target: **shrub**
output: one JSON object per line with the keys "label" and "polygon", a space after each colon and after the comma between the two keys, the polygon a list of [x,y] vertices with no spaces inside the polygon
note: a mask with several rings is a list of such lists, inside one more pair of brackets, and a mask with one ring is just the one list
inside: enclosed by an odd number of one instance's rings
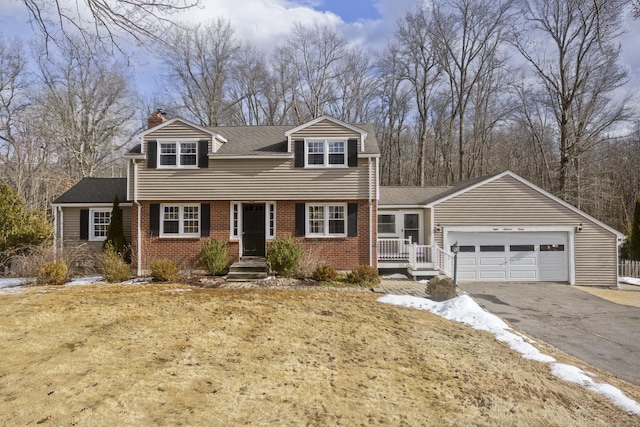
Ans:
{"label": "shrub", "polygon": [[314,246],[310,246],[305,248],[299,260],[297,265],[292,274],[294,277],[302,279],[312,277],[313,273],[318,266],[322,264],[326,264],[322,258],[321,252],[318,248]]}
{"label": "shrub", "polygon": [[362,285],[375,285],[380,283],[377,269],[374,268],[368,265],[360,265],[355,269],[348,273],[346,279],[348,283]]}
{"label": "shrub", "polygon": [[271,271],[281,276],[288,277],[290,276],[297,266],[303,252],[302,246],[298,244],[290,237],[279,238],[271,242],[267,255],[267,262]]}
{"label": "shrub", "polygon": [[104,252],[101,264],[101,272],[106,281],[110,283],[119,283],[129,279],[131,275],[131,270],[130,265],[125,262],[121,255],[119,255],[114,249],[108,249]]}
{"label": "shrub", "polygon": [[151,268],[151,275],[154,281],[174,281],[178,278],[179,270],[177,264],[173,260],[167,259],[159,259],[152,263]]}
{"label": "shrub", "polygon": [[216,240],[211,240],[203,245],[196,257],[198,264],[210,274],[215,275],[222,273],[227,269],[228,263],[228,256],[227,247],[224,242]]}
{"label": "shrub", "polygon": [[67,266],[64,262],[60,261],[55,262],[47,262],[41,265],[38,269],[37,275],[39,281],[46,284],[50,284],[57,285],[65,283],[67,276],[68,271]]}
{"label": "shrub", "polygon": [[117,194],[114,199],[111,213],[110,222],[108,226],[106,239],[103,244],[103,251],[113,250],[122,257],[124,261],[129,262],[131,261],[130,247],[127,243],[124,233],[123,226],[122,210],[119,206],[119,200]]}
{"label": "shrub", "polygon": [[317,267],[313,272],[311,277],[315,280],[325,282],[334,281],[338,276],[336,270],[331,266],[327,264],[322,264]]}
{"label": "shrub", "polygon": [[444,301],[456,297],[456,292],[455,287],[451,278],[445,278],[433,277],[428,281],[427,288],[427,292],[430,298],[435,301]]}

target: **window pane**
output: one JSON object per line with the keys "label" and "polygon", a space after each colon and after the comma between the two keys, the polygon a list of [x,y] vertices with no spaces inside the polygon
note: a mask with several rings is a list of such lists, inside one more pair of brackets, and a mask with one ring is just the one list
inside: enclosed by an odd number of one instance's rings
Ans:
{"label": "window pane", "polygon": [[177,148],[175,143],[160,143],[160,165],[175,166],[177,158],[176,153]]}
{"label": "window pane", "polygon": [[163,233],[166,234],[178,234],[179,230],[179,222],[177,221],[169,221],[165,220],[163,223]]}
{"label": "window pane", "polygon": [[324,234],[324,206],[309,206],[309,234]]}
{"label": "window pane", "polygon": [[388,233],[390,234],[395,233],[395,215],[384,214],[380,214],[378,217],[378,233]]}
{"label": "window pane", "polygon": [[199,206],[185,206],[183,209],[183,234],[197,234],[199,231]]}
{"label": "window pane", "polygon": [[164,219],[167,220],[178,220],[179,218],[179,206],[164,206]]}
{"label": "window pane", "polygon": [[191,166],[197,164],[197,147],[196,143],[182,143],[180,146],[180,154],[181,152],[180,161],[181,165],[186,166]]}
{"label": "window pane", "polygon": [[110,222],[110,218],[111,212],[104,211],[102,212],[93,212],[94,237],[107,237],[107,232],[108,226]]}
{"label": "window pane", "polygon": [[344,217],[345,219],[344,210],[344,206],[328,206],[328,210],[329,214],[328,218],[329,220],[329,234],[344,234],[345,230],[345,224]]}
{"label": "window pane", "polygon": [[405,214],[404,217],[404,228],[413,229],[418,229],[419,227],[419,214]]}
{"label": "window pane", "polygon": [[308,155],[307,164],[312,165],[320,165],[324,164],[324,142],[308,142]]}
{"label": "window pane", "polygon": [[481,245],[480,248],[480,252],[504,252],[505,250],[505,246],[501,245]]}
{"label": "window pane", "polygon": [[[465,245],[460,245],[462,246],[458,246],[458,252],[462,252],[471,253],[475,252],[475,246]],[[453,251],[453,247],[452,245],[450,249],[452,253]]]}
{"label": "window pane", "polygon": [[510,245],[510,251],[513,252],[530,252],[534,251],[535,246],[533,245]]}
{"label": "window pane", "polygon": [[546,252],[547,251],[563,251],[565,250],[564,245],[560,244],[543,244],[545,245],[540,245],[540,251]]}
{"label": "window pane", "polygon": [[336,164],[341,165],[345,163],[345,158],[344,141],[338,142],[329,142],[329,164]]}

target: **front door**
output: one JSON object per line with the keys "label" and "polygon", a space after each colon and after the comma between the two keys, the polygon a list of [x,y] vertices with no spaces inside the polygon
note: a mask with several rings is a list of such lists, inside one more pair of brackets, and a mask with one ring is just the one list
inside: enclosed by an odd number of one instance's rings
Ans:
{"label": "front door", "polygon": [[242,227],[242,242],[243,250],[242,256],[265,257],[266,238],[265,229],[265,203],[260,204],[243,204]]}
{"label": "front door", "polygon": [[411,243],[418,244],[420,243],[420,219],[419,214],[415,213],[404,213],[404,224],[403,233],[405,239],[411,239]]}

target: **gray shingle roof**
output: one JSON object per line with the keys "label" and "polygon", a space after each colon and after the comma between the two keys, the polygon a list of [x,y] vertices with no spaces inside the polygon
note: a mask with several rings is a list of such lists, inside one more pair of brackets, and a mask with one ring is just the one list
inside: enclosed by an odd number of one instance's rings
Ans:
{"label": "gray shingle roof", "polygon": [[473,186],[491,178],[503,172],[501,172],[460,181],[451,186],[431,187],[404,187],[384,186],[380,187],[380,206],[389,205],[426,205]]}
{"label": "gray shingle roof", "polygon": [[127,182],[126,178],[84,178],[55,200],[53,204],[92,203],[112,203],[117,193],[120,202],[127,202]]}

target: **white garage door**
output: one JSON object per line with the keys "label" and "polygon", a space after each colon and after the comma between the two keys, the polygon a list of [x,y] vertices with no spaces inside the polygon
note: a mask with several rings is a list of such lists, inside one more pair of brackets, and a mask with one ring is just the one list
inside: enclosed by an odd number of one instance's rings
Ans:
{"label": "white garage door", "polygon": [[568,264],[569,248],[566,232],[497,232],[493,233],[481,232],[448,232],[448,241],[450,245],[457,242],[460,250],[458,257],[458,280],[483,281],[568,281]]}

